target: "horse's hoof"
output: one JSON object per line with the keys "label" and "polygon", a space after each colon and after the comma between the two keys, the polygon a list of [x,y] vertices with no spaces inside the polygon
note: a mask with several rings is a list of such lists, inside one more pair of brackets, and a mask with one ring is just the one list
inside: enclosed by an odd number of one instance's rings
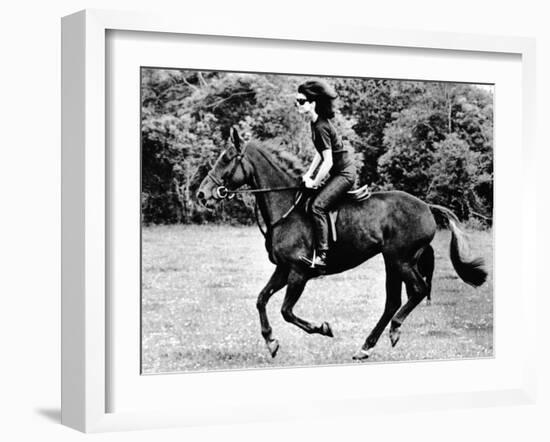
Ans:
{"label": "horse's hoof", "polygon": [[327,322],[323,322],[321,326],[321,334],[325,336],[332,337],[334,337],[332,330],[329,323]]}
{"label": "horse's hoof", "polygon": [[390,329],[389,334],[390,340],[393,348],[396,345],[400,338],[401,332],[398,328],[394,329]]}
{"label": "horse's hoof", "polygon": [[274,358],[275,358],[279,348],[279,344],[277,339],[274,339],[270,341],[266,341],[266,345],[273,359]]}
{"label": "horse's hoof", "polygon": [[366,350],[361,348],[360,350],[355,353],[352,357],[353,360],[365,360],[369,358],[372,352],[372,349],[370,349]]}

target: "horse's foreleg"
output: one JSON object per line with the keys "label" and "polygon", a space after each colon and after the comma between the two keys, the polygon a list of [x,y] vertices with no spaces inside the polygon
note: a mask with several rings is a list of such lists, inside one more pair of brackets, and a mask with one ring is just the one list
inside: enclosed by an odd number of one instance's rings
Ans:
{"label": "horse's foreleg", "polygon": [[278,341],[272,338],[272,330],[266,312],[266,306],[271,296],[286,285],[288,277],[289,271],[286,267],[278,266],[266,285],[259,294],[257,301],[257,308],[259,313],[261,328],[261,332],[272,357],[275,357],[279,347]]}
{"label": "horse's foreleg", "polygon": [[405,305],[399,309],[392,319],[389,333],[392,346],[396,345],[400,337],[400,328],[403,322],[412,311],[422,300],[427,294],[428,286],[420,274],[415,266],[405,262],[401,267],[402,276],[407,288],[408,300]]}
{"label": "horse's foreleg", "polygon": [[294,307],[304,290],[308,277],[294,270],[290,272],[286,294],[284,299],[281,311],[283,318],[288,322],[294,324],[308,333],[317,333],[325,336],[334,337],[330,326],[327,322],[323,322],[320,326],[316,326],[303,319],[296,316],[293,312]]}
{"label": "horse's foreleg", "polygon": [[372,348],[374,348],[383,331],[393,316],[397,311],[401,305],[401,296],[402,280],[400,274],[393,263],[388,262],[388,258],[385,257],[386,263],[386,301],[383,313],[378,322],[369,335],[361,349],[353,355],[353,359],[358,360],[367,359],[370,355]]}

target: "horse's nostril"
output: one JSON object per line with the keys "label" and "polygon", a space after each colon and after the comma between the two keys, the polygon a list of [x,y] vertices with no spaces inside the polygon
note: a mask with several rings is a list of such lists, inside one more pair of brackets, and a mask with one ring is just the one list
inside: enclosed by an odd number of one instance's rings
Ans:
{"label": "horse's nostril", "polygon": [[203,200],[205,199],[205,195],[203,191],[198,191],[196,195],[198,200]]}

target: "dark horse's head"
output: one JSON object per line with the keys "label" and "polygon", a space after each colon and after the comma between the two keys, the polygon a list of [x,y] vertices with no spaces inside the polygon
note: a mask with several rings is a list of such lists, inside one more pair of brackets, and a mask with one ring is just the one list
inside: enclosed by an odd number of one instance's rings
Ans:
{"label": "dark horse's head", "polygon": [[223,151],[208,174],[203,180],[200,185],[196,195],[198,202],[208,208],[212,208],[215,204],[218,201],[232,196],[227,189],[235,189],[240,187],[245,184],[249,184],[252,176],[252,171],[250,165],[245,159],[245,154],[246,148],[236,129],[232,128],[230,136],[231,142],[229,148]]}

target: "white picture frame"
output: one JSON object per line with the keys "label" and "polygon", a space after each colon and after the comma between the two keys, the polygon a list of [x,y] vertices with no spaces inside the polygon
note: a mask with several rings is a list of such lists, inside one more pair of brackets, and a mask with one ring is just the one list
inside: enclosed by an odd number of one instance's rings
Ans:
{"label": "white picture frame", "polygon": [[86,10],[63,18],[62,25],[62,370],[62,424],[87,432],[193,425],[220,422],[243,422],[289,417],[324,416],[327,412],[322,400],[314,399],[309,409],[294,406],[290,411],[278,405],[266,406],[259,397],[257,411],[250,414],[251,403],[241,404],[235,398],[235,408],[241,415],[209,413],[199,408],[192,417],[184,411],[159,411],[107,412],[107,396],[111,387],[107,374],[110,355],[106,337],[110,314],[106,291],[107,277],[109,230],[107,226],[109,199],[107,183],[106,126],[106,32],[111,31],[137,31],[170,34],[215,36],[348,45],[365,45],[381,47],[418,48],[445,51],[470,51],[482,57],[484,53],[512,54],[521,57],[522,90],[521,151],[523,181],[519,190],[521,201],[521,299],[522,314],[518,319],[524,338],[521,356],[522,374],[502,388],[458,393],[440,392],[404,397],[394,393],[374,400],[366,396],[350,398],[342,396],[338,403],[338,414],[363,414],[372,411],[496,405],[506,403],[533,403],[535,392],[535,323],[537,295],[533,268],[527,260],[527,256],[535,256],[534,249],[536,193],[526,191],[535,189],[534,107],[535,103],[535,48],[533,39],[408,31],[394,31],[331,26],[312,28],[268,23],[219,21],[198,17],[183,23],[176,17],[95,10]]}

